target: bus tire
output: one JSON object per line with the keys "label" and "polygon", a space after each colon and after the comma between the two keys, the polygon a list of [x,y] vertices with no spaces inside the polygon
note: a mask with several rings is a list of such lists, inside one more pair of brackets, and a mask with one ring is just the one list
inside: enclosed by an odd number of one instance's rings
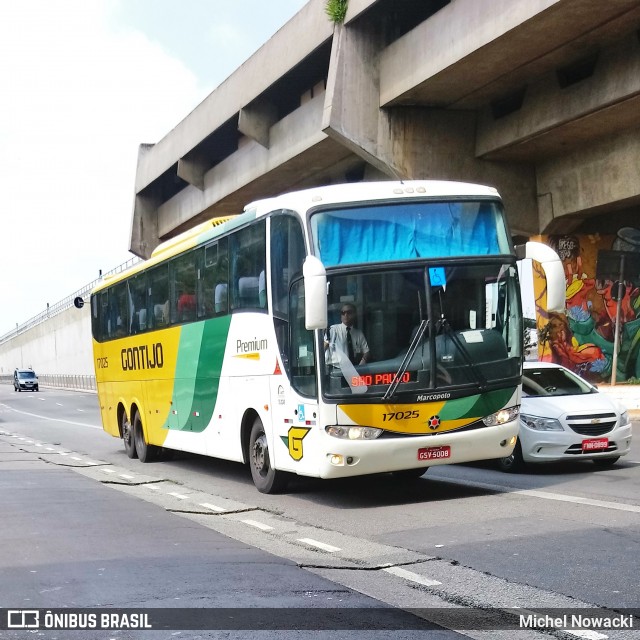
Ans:
{"label": "bus tire", "polygon": [[135,447],[139,460],[144,463],[152,462],[157,458],[158,454],[159,448],[153,445],[148,444],[145,438],[142,423],[139,412],[136,412],[134,416],[133,425]]}
{"label": "bus tire", "polygon": [[251,430],[249,446],[249,463],[253,481],[259,492],[267,494],[271,494],[280,492],[285,489],[288,479],[288,475],[282,471],[277,471],[272,467],[269,452],[266,434],[261,419],[256,416]]}
{"label": "bus tire", "polygon": [[125,450],[128,457],[132,459],[137,457],[137,451],[136,451],[134,434],[132,426],[128,419],[126,412],[123,410],[121,418],[121,432]]}

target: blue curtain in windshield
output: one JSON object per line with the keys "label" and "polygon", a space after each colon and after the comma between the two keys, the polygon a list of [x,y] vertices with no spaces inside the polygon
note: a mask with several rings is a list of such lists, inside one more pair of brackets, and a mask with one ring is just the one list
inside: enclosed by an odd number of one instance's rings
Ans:
{"label": "blue curtain in windshield", "polygon": [[325,266],[397,260],[454,256],[500,254],[497,224],[504,224],[491,203],[476,204],[470,208],[470,203],[409,203],[404,205],[364,207],[316,214],[313,220],[321,259]]}

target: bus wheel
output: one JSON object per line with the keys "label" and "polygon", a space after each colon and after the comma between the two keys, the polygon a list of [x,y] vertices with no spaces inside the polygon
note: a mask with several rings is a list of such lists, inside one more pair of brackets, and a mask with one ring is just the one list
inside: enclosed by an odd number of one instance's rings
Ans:
{"label": "bus wheel", "polygon": [[133,422],[133,427],[135,447],[139,460],[144,463],[151,462],[157,458],[159,448],[153,445],[148,444],[145,439],[142,422],[139,413],[136,411]]}
{"label": "bus wheel", "polygon": [[254,484],[259,491],[267,494],[280,492],[285,488],[288,480],[287,473],[280,471],[276,471],[271,464],[266,435],[262,422],[259,417],[256,417],[251,431],[249,451],[249,463]]}
{"label": "bus wheel", "polygon": [[123,411],[121,419],[121,430],[125,451],[128,457],[133,459],[137,457],[133,430],[132,426],[127,417],[126,412]]}

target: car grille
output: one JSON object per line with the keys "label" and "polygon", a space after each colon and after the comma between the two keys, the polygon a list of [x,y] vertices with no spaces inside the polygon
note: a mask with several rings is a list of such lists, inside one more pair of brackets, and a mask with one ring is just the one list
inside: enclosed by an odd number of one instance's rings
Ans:
{"label": "car grille", "polygon": [[617,420],[617,415],[612,411],[607,413],[584,414],[570,415],[566,417],[567,425],[575,432],[583,435],[592,436],[597,436],[605,434],[609,432],[615,427]]}

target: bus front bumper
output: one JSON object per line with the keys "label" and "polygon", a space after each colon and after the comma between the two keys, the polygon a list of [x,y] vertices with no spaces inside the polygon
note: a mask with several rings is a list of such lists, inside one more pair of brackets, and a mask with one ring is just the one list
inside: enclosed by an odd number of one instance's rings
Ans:
{"label": "bus front bumper", "polygon": [[519,421],[515,420],[498,426],[485,427],[470,431],[423,436],[411,436],[395,438],[382,438],[368,441],[358,440],[349,441],[326,435],[324,444],[328,452],[323,459],[319,461],[319,477],[327,479],[388,472],[447,464],[452,464],[505,457],[511,455],[519,427]]}

